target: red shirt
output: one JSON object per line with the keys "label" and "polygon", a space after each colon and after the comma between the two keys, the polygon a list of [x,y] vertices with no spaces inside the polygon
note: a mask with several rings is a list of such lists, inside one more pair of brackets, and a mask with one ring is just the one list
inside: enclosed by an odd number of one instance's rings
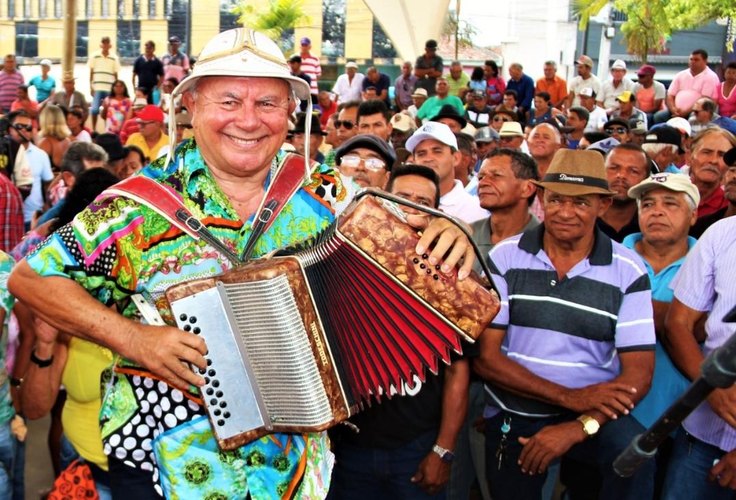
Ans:
{"label": "red shirt", "polygon": [[725,197],[724,191],[722,187],[718,187],[707,199],[702,199],[697,210],[697,218],[712,214],[724,208],[728,205],[728,201]]}
{"label": "red shirt", "polygon": [[324,132],[326,130],[327,122],[332,114],[336,112],[337,108],[337,104],[335,101],[331,101],[331,106],[326,109],[322,109],[320,117],[320,122],[321,128]]}
{"label": "red shirt", "polygon": [[0,251],[9,252],[22,241],[24,233],[23,200],[19,191],[9,178],[5,174],[0,174]]}

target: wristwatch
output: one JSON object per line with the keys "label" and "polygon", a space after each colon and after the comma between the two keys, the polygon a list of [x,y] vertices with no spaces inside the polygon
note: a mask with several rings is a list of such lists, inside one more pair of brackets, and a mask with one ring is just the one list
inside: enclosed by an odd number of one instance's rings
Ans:
{"label": "wristwatch", "polygon": [[441,460],[447,463],[452,463],[455,458],[455,456],[453,452],[442,447],[437,444],[434,444],[432,451],[439,456]]}
{"label": "wristwatch", "polygon": [[589,437],[594,435],[600,430],[600,425],[598,421],[592,417],[584,414],[578,417],[577,420],[582,423],[583,430],[585,434]]}

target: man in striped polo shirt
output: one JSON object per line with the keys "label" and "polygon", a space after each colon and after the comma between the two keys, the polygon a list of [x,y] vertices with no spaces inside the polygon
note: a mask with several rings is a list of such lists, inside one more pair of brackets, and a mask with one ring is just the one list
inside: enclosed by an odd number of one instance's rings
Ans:
{"label": "man in striped polo shirt", "polygon": [[91,109],[93,130],[95,130],[100,107],[102,102],[110,93],[113,84],[118,78],[118,74],[120,67],[118,57],[110,51],[111,47],[110,37],[106,36],[101,39],[101,50],[92,55],[89,59],[91,93],[93,98]]}
{"label": "man in striped polo shirt", "polygon": [[486,434],[487,465],[491,492],[494,500],[540,498],[549,467],[565,455],[597,466],[603,479],[600,498],[651,498],[653,494],[653,463],[646,464],[631,478],[616,477],[610,464],[634,436],[645,429],[628,413],[649,389],[653,369],[655,340],[649,279],[641,258],[596,229],[595,221],[610,205],[613,192],[609,190],[602,157],[595,152],[559,150],[541,182],[533,182],[543,189],[544,224],[498,243],[490,253],[492,277],[502,299],[502,309],[481,338],[481,356],[475,364],[476,371],[487,381]]}

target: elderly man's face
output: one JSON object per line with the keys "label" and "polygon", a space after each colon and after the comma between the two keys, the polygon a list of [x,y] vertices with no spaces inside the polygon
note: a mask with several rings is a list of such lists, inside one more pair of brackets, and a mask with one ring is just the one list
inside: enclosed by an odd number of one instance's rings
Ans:
{"label": "elderly man's face", "polygon": [[552,65],[548,64],[546,64],[543,69],[544,77],[549,80],[555,79],[554,78],[556,74],[556,67]]}
{"label": "elderly man's face", "polygon": [[545,229],[553,239],[561,242],[572,243],[591,236],[595,229],[596,219],[604,214],[611,204],[611,198],[595,194],[572,196],[566,196],[546,189],[544,193],[543,200]]}
{"label": "elderly man's face", "polygon": [[610,70],[611,72],[612,77],[613,81],[618,82],[620,82],[626,74],[626,70],[624,69],[616,68]]}
{"label": "elderly man's face", "polygon": [[656,188],[646,192],[642,195],[639,207],[639,223],[644,240],[650,243],[666,243],[672,245],[687,238],[690,227],[694,224],[697,218],[696,211],[689,205],[686,194],[663,188]]}
{"label": "elderly man's face", "polygon": [[295,103],[289,100],[289,86],[285,81],[273,78],[219,77],[204,77],[199,80],[196,91],[185,93],[185,103],[192,116],[191,120],[195,137],[207,164],[217,175],[238,178],[247,177],[267,170],[285,138],[288,130],[288,116],[294,109]]}
{"label": "elderly man's face", "polygon": [[513,65],[509,67],[509,75],[510,75],[512,79],[518,80],[522,75],[522,71],[520,67]]}
{"label": "elderly man's face", "polygon": [[347,69],[346,67],[346,74],[351,78],[357,73],[357,69],[352,67],[348,67]]}
{"label": "elderly man's face", "polygon": [[499,147],[499,141],[480,141],[476,143],[478,153],[478,157],[482,159],[489,153]]}
{"label": "elderly man's face", "polygon": [[730,142],[720,134],[709,134],[700,141],[695,147],[692,152],[690,162],[690,175],[693,182],[700,188],[703,186],[709,186],[722,183],[723,177],[727,168],[723,158],[726,152],[732,147]]}
{"label": "elderly man's face", "polygon": [[450,73],[453,79],[459,79],[461,76],[462,70],[462,66],[459,64],[452,64],[450,68]]}
{"label": "elderly man's face", "polygon": [[528,141],[529,150],[533,158],[552,158],[556,152],[561,146],[560,140],[553,130],[551,125],[542,124],[535,127],[530,133]]}
{"label": "elderly man's face", "polygon": [[352,177],[355,183],[361,187],[372,187],[383,189],[388,181],[389,172],[384,160],[381,155],[374,151],[366,148],[355,148],[344,155],[338,168],[342,175]]}
{"label": "elderly man's face", "polygon": [[535,192],[535,186],[528,180],[518,178],[514,172],[511,165],[512,161],[510,156],[500,155],[484,160],[478,175],[478,194],[481,206],[486,209],[495,210],[516,206],[522,198],[526,199]]}
{"label": "elderly man's face", "polygon": [[648,177],[649,172],[646,155],[640,152],[621,149],[614,149],[607,157],[605,162],[606,174],[610,190],[617,192],[613,197],[614,202],[622,202],[627,203],[634,201],[628,197],[628,190],[632,187]]}

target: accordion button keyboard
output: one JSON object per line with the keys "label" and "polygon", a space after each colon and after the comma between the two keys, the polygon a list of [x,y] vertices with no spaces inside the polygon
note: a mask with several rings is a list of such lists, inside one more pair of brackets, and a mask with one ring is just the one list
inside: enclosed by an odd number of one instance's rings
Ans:
{"label": "accordion button keyboard", "polygon": [[188,324],[186,325],[184,325],[183,330],[188,332],[192,330],[192,327]]}
{"label": "accordion button keyboard", "polygon": [[179,317],[181,321],[186,321],[188,317],[187,316],[186,314],[182,313]]}
{"label": "accordion button keyboard", "polygon": [[189,318],[189,322],[192,324],[193,324],[197,322],[197,318],[194,316],[193,316]]}

